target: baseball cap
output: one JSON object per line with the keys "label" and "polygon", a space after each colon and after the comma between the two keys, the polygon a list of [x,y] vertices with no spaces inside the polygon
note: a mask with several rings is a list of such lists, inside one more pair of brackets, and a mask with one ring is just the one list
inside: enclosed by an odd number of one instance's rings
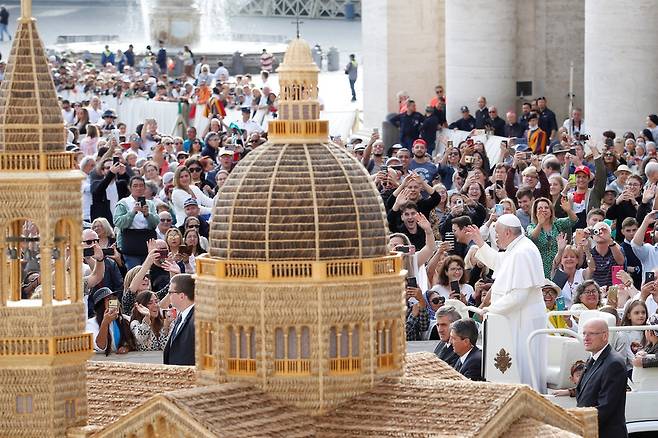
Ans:
{"label": "baseball cap", "polygon": [[590,168],[584,165],[580,165],[582,166],[577,166],[575,169],[574,174],[580,173],[584,173],[589,177],[591,177],[591,173]]}
{"label": "baseball cap", "polygon": [[462,113],[467,112],[469,112],[469,108],[466,106],[461,106],[460,110]]}

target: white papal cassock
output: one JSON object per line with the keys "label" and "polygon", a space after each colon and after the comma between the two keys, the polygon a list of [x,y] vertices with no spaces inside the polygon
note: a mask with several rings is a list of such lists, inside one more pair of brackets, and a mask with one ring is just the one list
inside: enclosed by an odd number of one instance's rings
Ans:
{"label": "white papal cassock", "polygon": [[[527,347],[527,338],[532,331],[547,328],[547,316],[541,288],[544,282],[543,266],[540,254],[535,244],[522,234],[509,244],[505,252],[497,252],[487,245],[481,246],[475,255],[479,260],[494,271],[494,282],[491,288],[491,304],[488,308],[489,312],[505,316],[509,322],[511,332],[504,335],[509,337],[510,347],[514,347],[521,382],[533,386],[530,371]],[[534,337],[531,350],[534,362],[538,386],[533,388],[539,392],[546,392],[546,345],[545,334]]]}

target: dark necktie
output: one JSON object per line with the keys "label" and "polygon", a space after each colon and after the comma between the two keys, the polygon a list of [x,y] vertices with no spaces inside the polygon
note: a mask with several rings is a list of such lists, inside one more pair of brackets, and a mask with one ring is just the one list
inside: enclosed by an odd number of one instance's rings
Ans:
{"label": "dark necktie", "polygon": [[461,360],[462,359],[459,359],[456,364],[456,368],[454,368],[458,371],[460,371],[462,366],[463,366],[463,364]]}
{"label": "dark necktie", "polygon": [[595,361],[593,357],[590,357],[586,364],[586,369],[589,369],[594,365]]}
{"label": "dark necktie", "polygon": [[182,320],[182,313],[178,315],[174,323],[174,325],[173,330],[171,335],[172,339],[176,337],[179,326],[181,324]]}

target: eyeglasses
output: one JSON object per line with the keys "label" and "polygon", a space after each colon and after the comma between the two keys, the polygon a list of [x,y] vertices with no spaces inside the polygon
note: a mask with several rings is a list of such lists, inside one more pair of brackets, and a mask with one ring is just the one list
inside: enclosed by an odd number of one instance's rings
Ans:
{"label": "eyeglasses", "polygon": [[582,294],[585,295],[595,295],[599,293],[598,290],[594,289],[590,289],[588,290],[584,290]]}
{"label": "eyeglasses", "polygon": [[162,218],[161,217],[160,222],[172,222],[172,219]]}
{"label": "eyeglasses", "polygon": [[99,239],[90,239],[88,240],[83,240],[82,242],[87,245],[91,245],[99,243]]}
{"label": "eyeglasses", "polygon": [[183,142],[177,141],[175,141],[174,144],[183,144]]}
{"label": "eyeglasses", "polygon": [[588,337],[596,336],[606,333],[604,332],[583,332],[583,338]]}
{"label": "eyeglasses", "polygon": [[187,169],[192,173],[198,173],[202,172],[202,168],[198,167],[191,167]]}

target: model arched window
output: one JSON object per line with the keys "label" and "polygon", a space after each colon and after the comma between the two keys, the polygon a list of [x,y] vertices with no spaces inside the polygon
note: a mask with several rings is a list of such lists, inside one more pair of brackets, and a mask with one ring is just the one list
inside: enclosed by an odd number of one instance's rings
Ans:
{"label": "model arched window", "polygon": [[395,364],[394,347],[393,338],[394,340],[395,321],[388,321],[381,321],[377,323],[375,337],[376,335],[375,342],[377,362],[377,367],[380,369],[386,369],[393,368]]}
{"label": "model arched window", "polygon": [[256,364],[255,355],[256,347],[255,330],[253,326],[230,326],[227,330],[228,350],[228,374],[249,375],[256,375]]}
{"label": "model arched window", "polygon": [[330,372],[333,374],[342,374],[359,372],[361,368],[360,343],[360,326],[357,324],[347,324],[340,326],[335,326],[331,327],[329,335],[329,344]]}
{"label": "model arched window", "polygon": [[215,363],[215,354],[213,341],[215,332],[213,324],[208,322],[200,322],[200,334],[201,366],[202,369],[210,369],[214,367]]}
{"label": "model arched window", "polygon": [[275,374],[310,374],[310,329],[305,326],[297,327],[276,328],[275,333]]}

